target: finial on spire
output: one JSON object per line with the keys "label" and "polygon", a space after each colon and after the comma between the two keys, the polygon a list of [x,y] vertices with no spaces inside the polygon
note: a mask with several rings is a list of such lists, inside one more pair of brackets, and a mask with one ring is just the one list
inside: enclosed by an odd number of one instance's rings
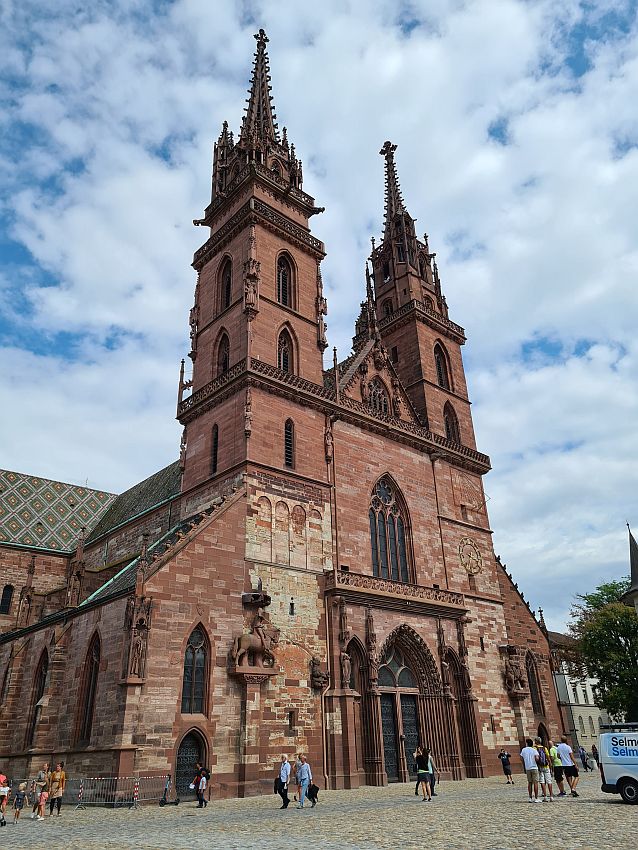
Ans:
{"label": "finial on spire", "polygon": [[269,41],[264,30],[260,29],[258,33],[254,36],[257,42],[257,49],[255,56],[247,109],[243,121],[240,136],[240,141],[267,144],[279,141],[275,112],[272,104],[270,71],[266,45]]}
{"label": "finial on spire", "polygon": [[266,45],[269,41],[263,28],[260,28],[259,32],[253,35],[257,43],[258,50],[264,50]]}
{"label": "finial on spire", "polygon": [[390,142],[386,141],[379,152],[385,159],[385,211],[384,242],[391,237],[391,224],[397,214],[405,212],[404,202],[402,196],[398,180],[394,158],[394,153],[397,149],[397,145]]}

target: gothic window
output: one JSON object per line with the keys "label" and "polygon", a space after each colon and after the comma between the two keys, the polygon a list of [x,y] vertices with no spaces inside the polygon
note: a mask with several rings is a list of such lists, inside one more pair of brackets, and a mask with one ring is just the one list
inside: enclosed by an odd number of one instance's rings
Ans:
{"label": "gothic window", "polygon": [[388,476],[383,476],[375,486],[369,509],[369,519],[373,572],[374,576],[405,582],[409,581],[407,535],[407,515],[395,486]]}
{"label": "gothic window", "polygon": [[208,660],[208,643],[206,635],[202,626],[198,625],[191,634],[186,648],[184,662],[181,712],[185,714],[200,713],[205,713],[206,707],[206,687]]}
{"label": "gothic window", "polygon": [[277,357],[278,367],[282,372],[293,373],[293,349],[292,340],[288,331],[285,329],[279,334],[278,345],[278,350]]}
{"label": "gothic window", "polygon": [[446,354],[439,342],[434,347],[434,357],[436,370],[437,382],[439,386],[447,390],[450,390],[450,381]]}
{"label": "gothic window", "polygon": [[221,311],[226,309],[231,305],[232,291],[232,261],[227,257],[221,268],[220,281],[220,299]]}
{"label": "gothic window", "polygon": [[283,254],[279,256],[277,263],[277,301],[284,306],[293,308],[293,277],[291,261]]}
{"label": "gothic window", "polygon": [[100,664],[101,648],[99,637],[96,633],[91,642],[87,655],[84,667],[82,688],[80,700],[78,735],[78,743],[88,744],[90,742],[95,705]]}
{"label": "gothic window", "polygon": [[46,687],[49,663],[48,655],[45,649],[40,658],[34,679],[32,702],[26,740],[26,748],[32,747],[37,726],[41,712],[41,702],[45,692]]}
{"label": "gothic window", "polygon": [[445,434],[447,439],[452,442],[461,445],[460,429],[457,416],[451,404],[447,402],[444,407],[444,418]]}
{"label": "gothic window", "polygon": [[217,424],[214,424],[212,429],[211,440],[211,454],[210,471],[211,475],[215,475],[217,473],[218,465],[218,455],[219,433],[219,429]]}
{"label": "gothic window", "polygon": [[285,466],[289,468],[294,468],[295,464],[295,438],[294,425],[293,420],[289,419],[285,421],[284,438],[284,446]]}
{"label": "gothic window", "polygon": [[421,278],[426,279],[425,261],[423,256],[424,255],[420,254],[418,259],[419,271]]}
{"label": "gothic window", "polygon": [[526,671],[530,693],[530,696],[534,713],[540,715],[544,714],[540,685],[537,668],[532,654],[528,652],[526,659]]}
{"label": "gothic window", "polygon": [[402,243],[397,243],[396,247],[397,253],[397,260],[400,264],[405,262],[405,254],[404,247]]}
{"label": "gothic window", "polygon": [[375,413],[388,415],[389,411],[389,402],[387,392],[382,382],[379,378],[374,378],[369,384],[368,388],[369,392],[368,401],[369,406]]}
{"label": "gothic window", "polygon": [[274,161],[271,168],[271,171],[274,176],[280,178],[281,176],[281,169],[277,161]]}
{"label": "gothic window", "polygon": [[426,310],[434,310],[434,308],[432,300],[428,297],[424,297],[422,303]]}
{"label": "gothic window", "polygon": [[228,371],[230,354],[230,348],[228,336],[224,333],[221,339],[218,347],[217,366],[217,375],[220,375]]}
{"label": "gothic window", "polygon": [[10,612],[14,590],[14,586],[9,584],[8,584],[3,587],[2,596],[0,602],[0,614],[9,614]]}
{"label": "gothic window", "polygon": [[393,646],[383,660],[383,662],[379,669],[378,684],[383,687],[417,688],[418,685],[410,668],[406,665],[404,657],[398,647]]}
{"label": "gothic window", "polygon": [[388,300],[384,301],[382,307],[384,316],[390,316],[393,311],[393,307],[391,299],[386,299]]}
{"label": "gothic window", "polygon": [[383,282],[386,283],[390,280],[390,266],[388,262],[383,263]]}

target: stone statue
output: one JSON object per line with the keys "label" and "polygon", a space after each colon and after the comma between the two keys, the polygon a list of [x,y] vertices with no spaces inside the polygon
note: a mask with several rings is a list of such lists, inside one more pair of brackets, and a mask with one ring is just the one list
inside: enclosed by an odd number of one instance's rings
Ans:
{"label": "stone statue", "polygon": [[325,451],[325,458],[328,463],[332,462],[333,456],[334,441],[331,424],[329,419],[326,419],[326,424],[324,433]]}
{"label": "stone statue", "polygon": [[505,682],[506,688],[509,694],[519,694],[526,690],[526,682],[521,663],[513,653],[509,653],[505,660],[504,670]]}
{"label": "stone statue", "polygon": [[[280,631],[266,619],[263,609],[259,608],[253,619],[250,634],[243,634],[235,638],[233,644],[230,655],[231,661],[238,667],[252,666],[257,667],[273,667],[275,660],[273,650],[278,646]],[[249,663],[252,657],[252,665]]]}
{"label": "stone statue", "polygon": [[252,396],[250,387],[248,387],[246,391],[246,396],[244,410],[244,426],[245,436],[249,437],[252,431],[252,423],[253,419],[252,406]]}
{"label": "stone statue", "polygon": [[245,308],[251,309],[255,307],[256,301],[256,287],[255,282],[251,278],[247,278],[245,282],[245,288],[244,292],[245,300]]}
{"label": "stone statue", "polygon": [[342,688],[346,689],[350,687],[351,671],[351,662],[350,655],[343,649],[340,654],[341,678],[341,682]]}
{"label": "stone statue", "polygon": [[129,670],[129,675],[137,677],[143,677],[143,664],[144,644],[142,636],[139,631],[136,630],[131,651],[131,660]]}
{"label": "stone statue", "polygon": [[326,672],[321,670],[321,664],[320,659],[316,656],[312,656],[310,663],[310,680],[312,689],[322,690],[329,683],[329,674]]}

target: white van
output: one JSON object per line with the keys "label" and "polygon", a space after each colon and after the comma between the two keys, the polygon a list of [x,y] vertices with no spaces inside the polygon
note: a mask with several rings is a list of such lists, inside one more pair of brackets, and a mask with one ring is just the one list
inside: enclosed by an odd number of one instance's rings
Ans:
{"label": "white van", "polygon": [[599,766],[602,782],[601,788],[603,792],[612,793],[619,793],[626,803],[638,804],[638,723],[602,725],[598,743],[599,749]]}

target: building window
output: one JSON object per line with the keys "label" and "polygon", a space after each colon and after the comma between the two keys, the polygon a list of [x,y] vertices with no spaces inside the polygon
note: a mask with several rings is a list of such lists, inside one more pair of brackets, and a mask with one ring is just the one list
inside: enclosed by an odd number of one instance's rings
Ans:
{"label": "building window", "polygon": [[8,584],[3,587],[2,596],[0,602],[0,614],[9,614],[10,612],[14,590],[14,586],[9,584]]}
{"label": "building window", "polygon": [[34,740],[37,726],[41,712],[41,704],[46,688],[48,672],[49,662],[47,651],[45,649],[40,658],[34,679],[32,702],[26,738],[26,748],[32,747]]}
{"label": "building window", "polygon": [[580,716],[578,718],[578,723],[580,734],[585,737],[585,727],[584,723],[583,718],[584,717]]}
{"label": "building window", "polygon": [[271,171],[274,176],[278,178],[282,177],[281,176],[281,169],[277,161],[274,161],[271,167]]}
{"label": "building window", "polygon": [[437,382],[439,386],[447,390],[450,389],[449,373],[447,363],[447,358],[442,346],[438,342],[434,348],[434,356],[436,372]]}
{"label": "building window", "polygon": [[526,657],[526,671],[533,711],[535,714],[544,715],[544,710],[541,695],[541,691],[539,678],[535,660],[529,651]]}
{"label": "building window", "polygon": [[368,401],[368,405],[375,413],[388,415],[389,411],[389,404],[388,395],[382,382],[379,378],[375,378],[368,384],[368,390],[369,394]]}
{"label": "building window", "polygon": [[426,279],[425,263],[424,258],[422,254],[419,254],[418,263],[419,267],[419,271],[421,278]]}
{"label": "building window", "polygon": [[375,486],[369,509],[369,518],[373,575],[403,582],[409,582],[407,534],[407,513],[395,485],[388,476],[383,476]]}
{"label": "building window", "polygon": [[294,425],[293,420],[289,419],[285,421],[284,438],[284,452],[285,466],[289,468],[294,468],[295,464],[295,438]]}
{"label": "building window", "polygon": [[277,301],[284,306],[293,308],[293,283],[292,264],[286,255],[282,255],[278,258],[277,265]]}
{"label": "building window", "polygon": [[399,359],[398,348],[397,346],[393,346],[391,349],[391,362],[393,363],[397,363]]}
{"label": "building window", "polygon": [[452,442],[460,445],[461,441],[459,424],[457,416],[451,404],[447,402],[444,407],[444,417],[445,435],[448,440]]}
{"label": "building window", "polygon": [[80,708],[78,742],[86,744],[90,743],[99,671],[101,651],[99,636],[95,634],[88,651],[84,669],[84,679],[81,694],[81,703]]}
{"label": "building window", "polygon": [[292,340],[288,331],[285,329],[279,334],[277,356],[278,368],[282,371],[288,373],[293,373],[293,351]]}
{"label": "building window", "polygon": [[390,266],[388,262],[383,263],[383,282],[385,283],[389,282],[390,278]]}
{"label": "building window", "polygon": [[225,310],[230,306],[232,297],[232,262],[228,257],[222,265],[220,277],[220,298],[221,310]]}
{"label": "building window", "polygon": [[218,345],[217,368],[217,376],[221,375],[228,371],[229,367],[230,348],[228,335],[224,333]]}
{"label": "building window", "polygon": [[217,424],[214,424],[212,429],[211,440],[211,453],[210,474],[214,476],[217,472],[218,466],[218,455],[219,433],[219,429]]}
{"label": "building window", "polygon": [[594,737],[596,736],[596,732],[593,717],[589,715],[588,719],[589,731],[591,736]]}
{"label": "building window", "polygon": [[392,300],[388,299],[383,302],[382,308],[384,316],[388,316],[392,314],[393,310]]}
{"label": "building window", "polygon": [[185,714],[200,713],[205,713],[208,646],[207,637],[201,625],[195,628],[189,638],[185,653],[184,664],[181,712]]}
{"label": "building window", "polygon": [[397,260],[400,264],[405,262],[405,252],[404,247],[402,243],[397,243],[396,247],[397,255]]}

